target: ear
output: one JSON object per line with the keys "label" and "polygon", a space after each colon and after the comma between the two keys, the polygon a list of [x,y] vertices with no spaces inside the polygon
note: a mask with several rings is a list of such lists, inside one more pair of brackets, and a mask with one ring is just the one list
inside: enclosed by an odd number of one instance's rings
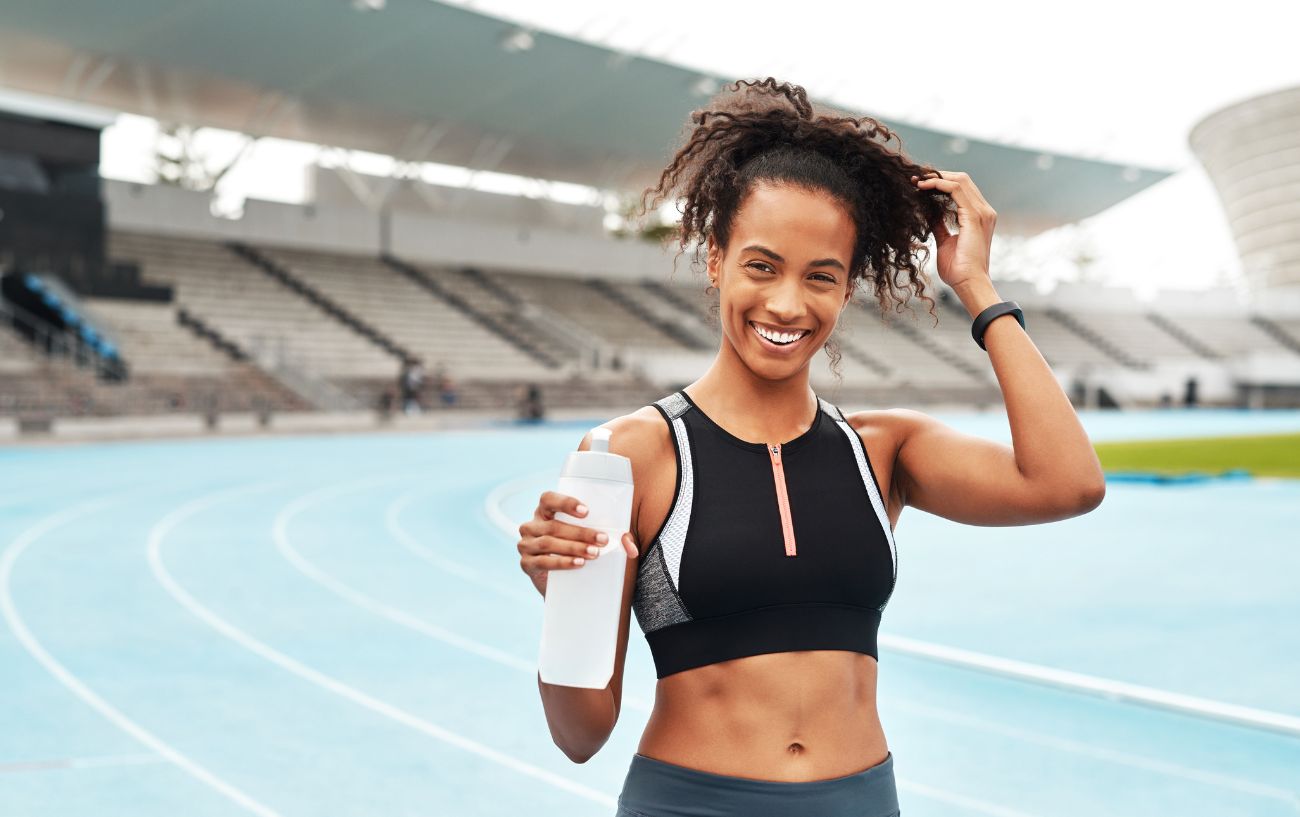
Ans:
{"label": "ear", "polygon": [[706,267],[709,278],[716,284],[718,278],[722,257],[722,253],[721,249],[717,244],[713,236],[709,234],[707,241]]}
{"label": "ear", "polygon": [[855,279],[850,279],[846,288],[845,297],[841,307],[841,310],[846,307],[853,296],[856,289],[857,283]]}

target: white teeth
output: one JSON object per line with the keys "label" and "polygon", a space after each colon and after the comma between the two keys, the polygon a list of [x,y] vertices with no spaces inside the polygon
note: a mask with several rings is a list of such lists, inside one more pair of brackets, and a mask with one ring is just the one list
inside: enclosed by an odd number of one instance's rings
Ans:
{"label": "white teeth", "polygon": [[759,334],[768,339],[778,343],[787,344],[802,337],[808,332],[788,333],[781,333],[768,330],[756,324],[751,324]]}

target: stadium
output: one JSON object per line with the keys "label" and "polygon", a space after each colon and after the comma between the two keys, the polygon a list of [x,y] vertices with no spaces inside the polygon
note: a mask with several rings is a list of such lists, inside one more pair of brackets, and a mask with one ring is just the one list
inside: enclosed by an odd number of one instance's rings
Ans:
{"label": "stadium", "polygon": [[[180,4],[0,1],[0,611],[0,680],[13,695],[0,741],[0,814],[609,814],[654,695],[651,657],[633,632],[624,717],[602,754],[576,766],[551,744],[534,681],[543,600],[518,572],[517,530],[588,428],[681,389],[710,366],[722,339],[706,277],[664,242],[669,210],[636,224],[628,205],[656,181],[686,118],[731,79],[532,28],[456,5],[419,1]],[[993,274],[1101,452],[1110,493],[1098,512],[1038,529],[968,527],[918,512],[899,528],[902,591],[882,629],[882,699],[906,814],[1295,814],[1300,811],[1300,636],[1294,532],[1300,500],[1300,211],[1295,206],[1300,88],[1244,99],[1205,118],[1188,138],[1218,194],[1245,273],[1236,286],[1155,294],[1078,280],[1046,288]],[[932,274],[925,304],[884,316],[868,293],[856,295],[839,320],[840,378],[817,358],[809,379],[816,393],[847,410],[915,407],[981,437],[1010,442],[999,381],[958,296]],[[969,172],[998,213],[997,235],[1028,240],[1122,205],[1174,171],[1041,150],[891,119],[909,156]],[[217,187],[259,143],[313,145],[301,202],[219,199]],[[123,115],[160,123],[152,182],[109,178],[100,171],[105,132]],[[231,134],[238,146],[215,172],[192,155],[202,130]]]}

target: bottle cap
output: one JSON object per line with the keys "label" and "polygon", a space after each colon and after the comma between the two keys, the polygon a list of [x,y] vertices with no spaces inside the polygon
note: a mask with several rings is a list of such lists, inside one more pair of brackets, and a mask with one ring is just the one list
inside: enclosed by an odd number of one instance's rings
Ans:
{"label": "bottle cap", "polygon": [[629,483],[633,482],[631,463],[628,458],[608,451],[612,430],[603,426],[598,426],[592,430],[591,448],[585,451],[573,451],[568,454],[561,473],[561,477],[571,477],[606,480]]}

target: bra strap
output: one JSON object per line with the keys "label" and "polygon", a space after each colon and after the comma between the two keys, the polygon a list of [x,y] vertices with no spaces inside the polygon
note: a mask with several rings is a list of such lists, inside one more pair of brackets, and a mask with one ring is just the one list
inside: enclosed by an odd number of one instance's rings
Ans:
{"label": "bra strap", "polygon": [[819,396],[818,400],[822,410],[826,412],[836,420],[841,421],[846,419],[838,407],[825,399]]}
{"label": "bra strap", "polygon": [[683,415],[690,407],[690,405],[684,396],[679,392],[673,393],[654,402],[663,412],[670,422],[675,419]]}

